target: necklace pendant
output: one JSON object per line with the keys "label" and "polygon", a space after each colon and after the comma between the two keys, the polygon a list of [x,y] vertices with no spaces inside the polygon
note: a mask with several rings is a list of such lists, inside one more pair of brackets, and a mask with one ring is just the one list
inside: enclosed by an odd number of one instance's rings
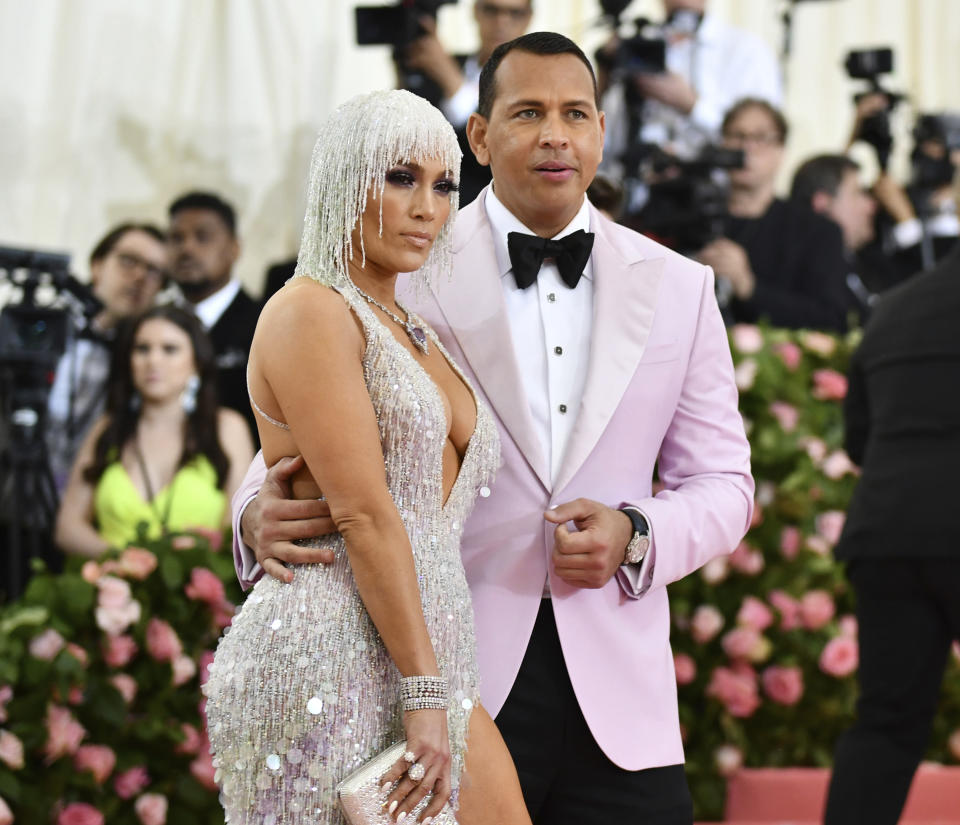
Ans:
{"label": "necklace pendant", "polygon": [[427,337],[425,332],[421,327],[412,325],[408,322],[405,326],[409,337],[416,347],[426,356],[429,351],[429,346]]}

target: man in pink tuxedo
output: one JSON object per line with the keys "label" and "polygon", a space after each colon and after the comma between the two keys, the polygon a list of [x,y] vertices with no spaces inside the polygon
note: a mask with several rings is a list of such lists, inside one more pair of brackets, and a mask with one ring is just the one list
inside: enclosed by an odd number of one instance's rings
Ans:
{"label": "man in pink tuxedo", "polygon": [[[603,152],[603,123],[591,63],[571,40],[553,33],[534,33],[502,45],[489,58],[480,79],[480,102],[467,131],[477,159],[492,168],[494,183],[460,214],[455,228],[455,274],[418,299],[416,309],[432,326],[499,418],[504,462],[493,487],[481,489],[475,511],[463,528],[462,555],[474,601],[483,700],[511,749],[534,823],[654,823],[690,825],[693,810],[683,770],[666,586],[737,545],[752,518],[753,484],[726,334],[715,302],[712,271],[602,217],[584,197]],[[248,545],[235,543],[238,572],[245,585],[261,573],[250,546],[269,574],[290,578],[294,573],[279,563],[323,561],[322,553],[289,544],[289,540],[331,531],[322,503],[285,500],[285,479],[300,461],[284,460],[268,473],[258,458],[233,504]],[[652,495],[654,466],[665,489]]]}

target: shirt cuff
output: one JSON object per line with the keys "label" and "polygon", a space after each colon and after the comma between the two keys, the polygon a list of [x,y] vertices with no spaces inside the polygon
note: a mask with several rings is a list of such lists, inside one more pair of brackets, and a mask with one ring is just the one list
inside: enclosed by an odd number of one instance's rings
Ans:
{"label": "shirt cuff", "polygon": [[241,583],[247,583],[255,581],[262,573],[262,568],[257,560],[253,551],[243,540],[240,526],[245,510],[255,497],[255,493],[246,500],[238,512],[235,526],[237,546],[239,550],[240,563],[240,577]]}
{"label": "shirt cuff", "polygon": [[901,222],[895,225],[892,230],[892,236],[897,247],[901,249],[906,249],[919,243],[922,239],[923,233],[922,224],[918,218],[913,218]]}
{"label": "shirt cuff", "polygon": [[442,101],[440,107],[447,120],[456,128],[464,127],[470,116],[475,110],[478,104],[478,84],[465,81],[453,96]]}
{"label": "shirt cuff", "polygon": [[619,582],[626,595],[631,598],[637,599],[643,596],[649,589],[653,581],[655,549],[653,531],[653,527],[647,514],[639,508],[631,505],[621,505],[621,509],[630,509],[640,514],[648,524],[649,549],[641,562],[621,565],[616,574]]}

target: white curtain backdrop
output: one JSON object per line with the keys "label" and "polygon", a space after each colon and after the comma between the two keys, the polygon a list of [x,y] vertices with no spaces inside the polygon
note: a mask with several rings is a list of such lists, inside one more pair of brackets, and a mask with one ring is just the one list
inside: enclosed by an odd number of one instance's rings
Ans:
{"label": "white curtain backdrop", "polygon": [[[266,264],[293,255],[299,242],[305,181],[314,132],[333,107],[357,92],[393,85],[388,48],[354,46],[353,5],[349,0],[0,0],[0,244],[68,251],[75,256],[75,271],[85,276],[88,249],[111,223],[126,219],[165,221],[165,206],[187,188],[215,189],[237,206],[244,250],[237,271],[251,290],[258,294]],[[901,171],[913,112],[960,108],[960,0],[824,0],[793,4],[793,50],[787,65],[786,110],[793,129],[786,179],[797,161],[814,152],[841,150],[851,123],[851,95],[859,86],[846,78],[841,61],[850,48],[889,45],[896,51],[896,67],[887,84],[911,98],[894,119],[899,141],[896,168]],[[590,53],[605,39],[598,0],[535,0],[534,29],[553,29],[571,36]],[[784,0],[710,0],[709,10],[762,36],[778,53],[782,50]],[[440,38],[454,51],[476,46],[469,0],[440,9]],[[635,0],[627,16],[662,16],[661,0]]]}

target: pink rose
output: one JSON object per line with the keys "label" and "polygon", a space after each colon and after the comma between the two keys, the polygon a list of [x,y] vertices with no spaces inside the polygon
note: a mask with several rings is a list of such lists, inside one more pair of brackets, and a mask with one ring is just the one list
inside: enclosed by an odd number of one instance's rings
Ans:
{"label": "pink rose", "polygon": [[838,622],[840,635],[850,638],[856,639],[858,635],[858,623],[855,616],[848,614],[839,618]]}
{"label": "pink rose", "polygon": [[822,356],[826,358],[831,356],[836,350],[837,342],[835,338],[825,333],[813,331],[809,331],[804,333],[801,338],[801,342],[806,349]]}
{"label": "pink rose", "polygon": [[782,529],[780,537],[780,551],[784,558],[788,560],[793,560],[797,555],[799,551],[802,537],[800,530],[794,526],[787,526]]}
{"label": "pink rose", "polygon": [[102,813],[96,808],[86,803],[77,803],[76,802],[68,805],[61,811],[57,819],[57,825],[104,825],[104,818]]}
{"label": "pink rose", "polygon": [[957,729],[952,733],[948,739],[948,746],[951,753],[955,759],[960,760],[960,729]]}
{"label": "pink rose", "polygon": [[737,324],[731,329],[731,334],[734,346],[736,350],[743,354],[754,354],[762,350],[764,346],[764,340],[762,334],[757,326],[749,324]]}
{"label": "pink rose", "polygon": [[795,629],[801,626],[801,611],[800,602],[781,590],[773,590],[768,595],[768,599],[771,605],[779,612],[781,619],[780,626],[782,630],[787,631]]}
{"label": "pink rose", "polygon": [[832,620],[835,614],[835,603],[830,594],[821,589],[815,589],[806,593],[801,597],[800,604],[801,618],[805,627],[809,630],[819,630]]}
{"label": "pink rose", "polygon": [[222,547],[224,535],[221,530],[199,526],[195,526],[190,529],[204,538],[208,543],[211,551],[218,552]]}
{"label": "pink rose", "polygon": [[714,759],[718,774],[725,777],[729,777],[743,766],[743,755],[739,748],[733,745],[726,744],[718,747],[714,753]]}
{"label": "pink rose", "polygon": [[89,560],[82,565],[81,572],[81,577],[90,584],[95,584],[102,575],[102,571],[99,565],[95,561]]}
{"label": "pink rose", "polygon": [[821,439],[814,436],[810,436],[800,440],[800,446],[802,446],[810,458],[815,464],[819,464],[825,457],[827,453],[827,447],[825,442]]}
{"label": "pink rose", "polygon": [[88,655],[85,649],[78,645],[71,642],[66,645],[66,651],[78,661],[82,665],[86,665],[88,662]]}
{"label": "pink rose", "polygon": [[799,419],[799,411],[792,405],[782,401],[774,401],[769,406],[769,410],[771,414],[777,421],[781,429],[787,432],[792,432],[797,426]]}
{"label": "pink rose", "polygon": [[79,748],[74,756],[74,767],[79,772],[90,771],[98,784],[103,784],[113,771],[116,763],[116,755],[111,748],[101,745],[84,745]]}
{"label": "pink rose", "polygon": [[127,635],[108,636],[104,648],[104,658],[109,667],[116,668],[121,668],[128,664],[136,653],[138,648],[133,638]]}
{"label": "pink rose", "polygon": [[134,809],[142,825],[165,825],[166,821],[168,802],[166,796],[151,793],[142,795],[134,802]]}
{"label": "pink rose", "polygon": [[831,547],[829,543],[820,535],[814,534],[806,538],[805,543],[805,547],[816,554],[821,556],[825,556],[829,555]]}
{"label": "pink rose", "polygon": [[689,684],[693,682],[696,676],[696,665],[693,659],[687,654],[674,654],[674,660],[676,680],[677,684],[681,686]]}
{"label": "pink rose", "polygon": [[756,675],[749,667],[717,667],[711,675],[711,679],[706,691],[707,695],[717,698],[731,715],[741,719],[751,716],[760,705]]}
{"label": "pink rose", "polygon": [[235,616],[236,608],[232,603],[225,601],[224,603],[213,610],[213,620],[216,627],[223,629],[229,626]]}
{"label": "pink rose", "polygon": [[146,634],[146,643],[149,654],[157,661],[172,661],[183,653],[182,644],[173,628],[164,620],[154,617],[148,623]]}
{"label": "pink rose", "polygon": [[86,733],[85,729],[80,725],[67,708],[52,704],[48,708],[46,717],[47,739],[44,748],[48,764],[63,756],[75,754]]}
{"label": "pink rose", "polygon": [[214,659],[214,652],[209,650],[202,653],[199,660],[200,682],[201,685],[205,684],[209,679],[209,671]]}
{"label": "pink rose", "polygon": [[68,693],[67,702],[72,706],[77,706],[83,703],[84,695],[82,688],[76,685],[71,687]]}
{"label": "pink rose", "polygon": [[173,549],[180,550],[192,549],[192,548],[196,547],[197,542],[195,537],[188,535],[180,535],[175,537],[174,537],[171,543]]}
{"label": "pink rose", "polygon": [[18,770],[22,768],[24,764],[24,750],[22,741],[14,734],[6,730],[0,730],[0,760],[13,770]]}
{"label": "pink rose", "polygon": [[719,583],[726,579],[729,574],[730,564],[727,556],[717,556],[705,563],[701,570],[701,575],[705,582],[709,584],[714,585]]}
{"label": "pink rose", "polygon": [[111,683],[121,695],[121,696],[128,705],[132,703],[137,693],[138,687],[134,678],[128,674],[123,673],[113,675],[110,679]]}
{"label": "pink rose", "polygon": [[0,796],[0,825],[13,825],[14,822],[14,818],[11,810],[4,799]]}
{"label": "pink rose", "polygon": [[29,645],[29,652],[35,658],[46,661],[52,661],[64,647],[65,641],[62,635],[51,627],[44,631],[32,639]]}
{"label": "pink rose", "polygon": [[105,608],[121,607],[129,603],[132,597],[129,583],[115,576],[103,576],[97,581],[98,593],[98,606]]}
{"label": "pink rose", "polygon": [[139,620],[141,613],[141,604],[132,598],[130,587],[127,582],[114,576],[103,576],[97,581],[98,591],[98,605],[95,611],[95,619],[98,626],[110,636],[119,635],[131,625]]}
{"label": "pink rose", "polygon": [[814,397],[821,400],[843,400],[847,394],[848,384],[847,378],[837,371],[830,369],[822,369],[814,371],[813,376],[814,385],[813,392]]}
{"label": "pink rose", "polygon": [[775,351],[789,371],[795,371],[801,362],[802,358],[802,352],[799,346],[792,342],[783,342],[775,346]]}
{"label": "pink rose", "polygon": [[204,602],[213,607],[220,605],[225,599],[225,591],[223,583],[213,572],[206,568],[196,567],[191,572],[191,580],[185,587],[185,592],[188,598]]}
{"label": "pink rose", "polygon": [[819,659],[819,665],[821,670],[829,675],[841,678],[851,674],[858,668],[858,644],[855,640],[848,637],[840,636],[829,641],[824,648]]}
{"label": "pink rose", "polygon": [[217,789],[217,784],[214,778],[215,773],[215,769],[212,763],[212,758],[208,752],[208,748],[204,748],[190,764],[190,770],[191,774],[201,785],[209,790],[213,791]]}
{"label": "pink rose", "polygon": [[765,669],[761,676],[761,681],[764,691],[771,700],[783,705],[794,705],[800,700],[804,691],[804,684],[802,670],[798,667],[790,667],[772,666]]}
{"label": "pink rose", "polygon": [[6,705],[13,697],[13,688],[9,685],[0,686],[0,723],[6,722],[8,717],[6,709]]}
{"label": "pink rose", "polygon": [[124,772],[117,775],[114,780],[114,790],[121,799],[129,799],[138,794],[149,784],[150,779],[144,766],[139,765],[131,768]]}
{"label": "pink rose", "polygon": [[690,623],[691,634],[695,641],[701,644],[705,644],[715,637],[723,627],[725,622],[723,615],[718,609],[710,605],[701,605],[695,610]]}
{"label": "pink rose", "polygon": [[758,369],[757,362],[751,358],[746,358],[736,366],[734,373],[735,383],[737,387],[742,393],[752,388],[755,382]]}
{"label": "pink rose", "polygon": [[199,751],[203,742],[203,738],[197,728],[187,723],[181,723],[181,730],[184,735],[184,741],[176,746],[175,751],[180,754],[196,755]]}
{"label": "pink rose", "polygon": [[172,682],[174,686],[180,686],[191,680],[197,674],[197,667],[193,659],[183,653],[175,658],[171,661],[172,673]]}
{"label": "pink rose", "polygon": [[144,580],[157,568],[158,562],[156,555],[147,549],[136,547],[130,547],[123,551],[119,559],[120,569],[124,575],[137,580]]}
{"label": "pink rose", "polygon": [[737,623],[761,632],[768,628],[774,621],[773,613],[763,601],[752,596],[745,596],[737,615]]}
{"label": "pink rose", "polygon": [[816,530],[831,546],[835,546],[839,540],[842,532],[845,521],[845,513],[841,511],[826,511],[817,516],[816,521]]}
{"label": "pink rose", "polygon": [[760,662],[769,657],[772,647],[769,641],[753,628],[747,627],[738,627],[725,634],[722,640],[723,649],[731,659],[738,661]]}
{"label": "pink rose", "polygon": [[765,564],[762,552],[753,548],[745,542],[741,542],[733,552],[730,557],[730,564],[736,570],[748,576],[757,576],[764,568]]}
{"label": "pink rose", "polygon": [[837,480],[848,474],[857,474],[857,468],[844,450],[835,450],[826,457],[821,465],[821,469],[826,476],[833,480]]}

